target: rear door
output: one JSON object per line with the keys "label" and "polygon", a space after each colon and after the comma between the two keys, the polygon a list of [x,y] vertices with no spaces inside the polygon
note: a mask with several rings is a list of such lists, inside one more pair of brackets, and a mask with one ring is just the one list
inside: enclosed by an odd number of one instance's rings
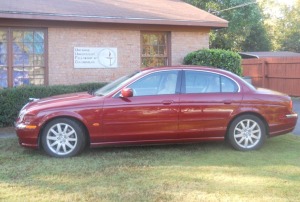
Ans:
{"label": "rear door", "polygon": [[185,70],[182,85],[182,94],[180,100],[179,127],[181,138],[189,139],[200,138],[200,139],[207,138],[219,138],[225,136],[226,129],[231,116],[241,103],[242,95],[239,91],[239,88],[238,84],[226,76],[215,73],[202,71],[189,70]]}

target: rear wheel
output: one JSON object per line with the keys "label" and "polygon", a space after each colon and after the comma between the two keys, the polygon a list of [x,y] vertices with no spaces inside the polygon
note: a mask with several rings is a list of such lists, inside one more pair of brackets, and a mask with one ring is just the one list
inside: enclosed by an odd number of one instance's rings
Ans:
{"label": "rear wheel", "polygon": [[262,120],[259,118],[253,115],[242,115],[234,120],[231,124],[229,129],[229,133],[228,135],[230,144],[236,149],[241,151],[245,151],[258,149],[264,144],[266,137],[266,127]]}
{"label": "rear wheel", "polygon": [[47,124],[42,133],[42,145],[46,153],[54,157],[69,157],[74,156],[80,153],[84,148],[86,140],[84,132],[80,124],[70,119],[64,118],[60,118],[53,120]]}

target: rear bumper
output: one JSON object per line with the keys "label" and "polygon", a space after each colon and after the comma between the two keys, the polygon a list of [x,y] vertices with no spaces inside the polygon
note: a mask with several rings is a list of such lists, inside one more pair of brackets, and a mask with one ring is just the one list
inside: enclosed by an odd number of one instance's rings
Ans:
{"label": "rear bumper", "polygon": [[275,124],[270,126],[270,131],[269,135],[270,137],[275,136],[286,134],[292,132],[294,130],[297,123],[298,115],[295,113],[290,114],[285,115],[285,117],[280,120],[280,124]]}
{"label": "rear bumper", "polygon": [[286,118],[296,118],[297,119],[298,118],[298,114],[294,113],[295,114],[290,114],[286,115]]}

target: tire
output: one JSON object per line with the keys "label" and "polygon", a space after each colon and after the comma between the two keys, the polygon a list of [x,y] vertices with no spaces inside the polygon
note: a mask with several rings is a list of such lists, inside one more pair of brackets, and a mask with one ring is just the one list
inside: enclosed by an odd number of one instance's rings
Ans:
{"label": "tire", "polygon": [[46,153],[51,156],[61,158],[74,156],[79,154],[84,148],[86,143],[86,139],[84,131],[81,125],[77,123],[77,122],[67,118],[58,118],[49,122],[45,127],[42,133],[42,146]]}
{"label": "tire", "polygon": [[255,150],[261,148],[264,143],[267,136],[266,133],[266,127],[262,120],[256,116],[252,115],[243,115],[241,116],[236,118],[231,124],[229,129],[228,138],[230,143],[236,150],[245,151]]}

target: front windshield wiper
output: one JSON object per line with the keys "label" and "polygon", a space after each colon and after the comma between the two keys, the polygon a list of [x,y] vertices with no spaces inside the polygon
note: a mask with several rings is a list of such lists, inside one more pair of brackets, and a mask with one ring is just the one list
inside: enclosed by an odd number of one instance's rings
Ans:
{"label": "front windshield wiper", "polygon": [[104,96],[104,94],[99,93],[95,93],[97,92],[95,91],[94,90],[92,95],[99,96]]}
{"label": "front windshield wiper", "polygon": [[94,95],[95,91],[94,90],[90,90],[89,89],[88,94],[93,95]]}
{"label": "front windshield wiper", "polygon": [[96,90],[90,90],[87,92],[91,95],[100,96],[104,96],[104,95],[100,93],[96,93]]}

